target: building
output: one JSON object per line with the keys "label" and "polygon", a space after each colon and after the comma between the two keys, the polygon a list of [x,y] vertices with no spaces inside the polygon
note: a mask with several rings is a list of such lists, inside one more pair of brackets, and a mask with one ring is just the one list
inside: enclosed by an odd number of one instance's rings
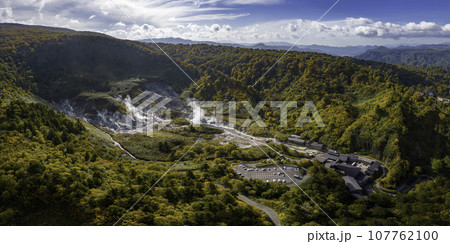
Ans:
{"label": "building", "polygon": [[326,162],[324,166],[327,168],[333,168],[334,170],[334,166],[337,164],[333,162]]}
{"label": "building", "polygon": [[348,161],[351,162],[358,162],[359,160],[358,161],[358,156],[353,155],[349,155],[351,156],[348,156]]}
{"label": "building", "polygon": [[335,155],[327,153],[326,152],[325,157],[329,160],[334,161],[338,161],[339,159],[339,155]]}
{"label": "building", "polygon": [[286,140],[291,143],[299,145],[304,146],[306,141],[302,139],[300,139],[296,137],[290,136],[292,137],[290,137]]}
{"label": "building", "polygon": [[343,163],[339,163],[341,164],[336,164],[333,166],[331,167],[333,168],[337,171],[343,175],[351,176],[352,177],[356,177],[360,172],[361,174],[361,169],[358,167],[357,167]]}
{"label": "building", "polygon": [[326,157],[322,155],[318,155],[317,157],[316,155],[316,161],[317,159],[320,163],[324,163],[327,162],[328,158],[326,158]]}
{"label": "building", "polygon": [[371,176],[377,172],[381,167],[381,163],[377,161],[373,161],[369,167],[367,168],[366,168],[365,172],[366,174]]}
{"label": "building", "polygon": [[362,189],[361,187],[355,179],[356,178],[354,178],[350,176],[344,176],[343,178],[347,187],[350,191],[352,193],[362,194]]}
{"label": "building", "polygon": [[370,165],[375,161],[371,159],[366,157],[358,156],[356,161],[359,162],[360,162],[366,165]]}
{"label": "building", "polygon": [[370,177],[360,172],[355,178],[355,179],[360,185],[364,185],[368,183],[369,183],[370,179]]}
{"label": "building", "polygon": [[340,155],[337,151],[332,149],[328,149],[327,152],[327,153],[335,156],[339,156]]}
{"label": "building", "polygon": [[312,142],[311,147],[313,149],[321,151],[324,149],[324,145],[320,143],[316,142]]}
{"label": "building", "polygon": [[340,155],[339,157],[339,161],[343,162],[345,162],[343,163],[348,162],[348,156],[344,155]]}

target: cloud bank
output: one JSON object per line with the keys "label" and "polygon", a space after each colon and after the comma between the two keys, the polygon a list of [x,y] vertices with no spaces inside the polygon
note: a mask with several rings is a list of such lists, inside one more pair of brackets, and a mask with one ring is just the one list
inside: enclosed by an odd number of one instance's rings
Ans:
{"label": "cloud bank", "polygon": [[[308,30],[307,34],[300,44],[350,45],[390,43],[399,42],[449,41],[450,35],[450,23],[442,24],[424,21],[404,23],[396,23],[377,21],[362,17],[320,22],[301,19],[288,19],[265,22],[241,24],[239,20],[245,17],[251,18],[251,14],[241,11],[239,6],[281,4],[284,0],[179,0],[175,1],[163,0],[148,1],[143,0],[102,0],[1,0],[0,11],[0,22],[9,22],[64,27],[80,30],[97,31],[120,38],[137,40],[141,39],[174,37],[205,41],[249,43],[262,42],[287,42],[294,43]],[[118,6],[134,20],[132,21],[116,6]]]}

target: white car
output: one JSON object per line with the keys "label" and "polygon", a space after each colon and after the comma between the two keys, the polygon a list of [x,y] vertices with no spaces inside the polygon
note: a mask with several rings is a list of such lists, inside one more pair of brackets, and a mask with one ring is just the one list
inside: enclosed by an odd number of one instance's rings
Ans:
{"label": "white car", "polygon": [[273,179],[273,182],[276,182],[276,179]]}

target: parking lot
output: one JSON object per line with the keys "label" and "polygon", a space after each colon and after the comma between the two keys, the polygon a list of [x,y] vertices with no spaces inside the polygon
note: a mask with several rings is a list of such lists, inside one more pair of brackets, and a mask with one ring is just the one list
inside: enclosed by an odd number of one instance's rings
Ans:
{"label": "parking lot", "polygon": [[304,179],[301,174],[298,167],[291,165],[280,165],[281,169],[275,165],[258,168],[250,165],[241,164],[235,167],[234,166],[234,171],[240,176],[247,179],[259,179],[267,183],[272,182],[279,182],[287,184],[295,184],[294,183],[300,184]]}

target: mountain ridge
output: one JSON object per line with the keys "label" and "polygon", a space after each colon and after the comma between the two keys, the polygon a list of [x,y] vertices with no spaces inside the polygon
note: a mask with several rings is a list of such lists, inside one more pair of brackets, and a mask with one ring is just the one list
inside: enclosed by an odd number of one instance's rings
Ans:
{"label": "mountain ridge", "polygon": [[450,44],[435,44],[431,45],[421,45],[413,47],[407,46],[400,46],[395,48],[379,47],[367,51],[355,57],[357,58],[367,60],[383,62],[390,63],[399,63],[414,66],[426,68],[435,66],[443,68],[450,72]]}

